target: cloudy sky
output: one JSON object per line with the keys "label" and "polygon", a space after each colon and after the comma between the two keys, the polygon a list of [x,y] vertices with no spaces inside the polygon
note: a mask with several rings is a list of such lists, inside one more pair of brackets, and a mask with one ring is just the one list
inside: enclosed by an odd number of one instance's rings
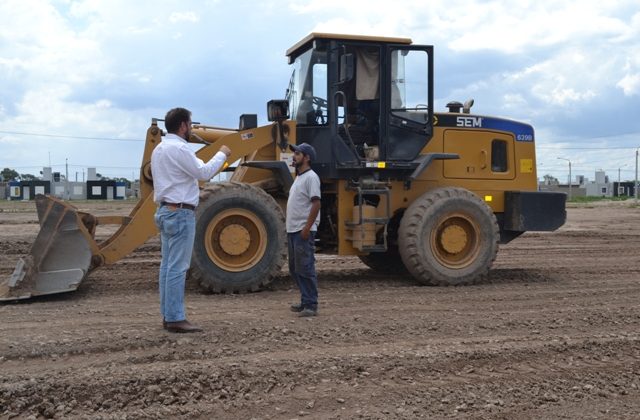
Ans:
{"label": "cloudy sky", "polygon": [[266,123],[266,101],[284,96],[290,73],[284,53],[293,44],[312,31],[410,37],[415,43],[435,45],[435,83],[436,111],[444,111],[447,101],[475,98],[474,113],[502,116],[531,123],[537,131],[538,177],[548,173],[566,182],[569,162],[557,158],[571,159],[573,175],[582,174],[593,180],[595,170],[604,169],[612,180],[635,178],[635,149],[640,146],[640,3],[636,0],[523,0],[505,1],[459,0],[294,0],[290,1],[158,0],[1,0],[0,5],[0,168],[11,167],[22,173],[38,173],[44,165],[63,171],[67,161],[71,180],[90,165],[106,176],[137,177],[146,130],[153,117],[162,118],[168,109],[180,105],[192,109],[194,121],[236,128],[241,113],[258,113],[260,123]]}

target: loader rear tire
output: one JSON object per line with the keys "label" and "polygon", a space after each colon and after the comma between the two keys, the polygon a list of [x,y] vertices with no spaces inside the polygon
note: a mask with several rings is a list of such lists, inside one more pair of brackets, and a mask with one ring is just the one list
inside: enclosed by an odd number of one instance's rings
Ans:
{"label": "loader rear tire", "polygon": [[262,189],[247,184],[234,182],[215,183],[200,193],[200,203],[196,211],[196,232],[190,272],[191,278],[196,280],[204,290],[217,293],[240,293],[257,291],[272,281],[282,268],[286,255],[286,238],[283,212],[274,199]]}
{"label": "loader rear tire", "polygon": [[471,192],[461,188],[450,187],[437,189],[426,193],[413,202],[405,212],[400,224],[399,235],[399,251],[405,265],[411,274],[421,283],[432,285],[458,285],[475,283],[485,277],[497,254],[498,249],[499,229],[495,216],[490,208],[477,196]]}

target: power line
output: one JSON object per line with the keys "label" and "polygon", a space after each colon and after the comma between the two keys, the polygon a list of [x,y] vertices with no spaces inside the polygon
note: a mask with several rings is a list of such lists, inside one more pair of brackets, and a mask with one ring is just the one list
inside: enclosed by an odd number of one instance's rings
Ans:
{"label": "power line", "polygon": [[610,139],[623,137],[634,136],[640,136],[640,131],[634,131],[632,132],[609,134],[596,136],[586,137],[573,137],[568,139],[566,138],[562,141],[583,141],[587,140],[606,139]]}
{"label": "power line", "polygon": [[536,146],[537,149],[541,149],[564,150],[635,150],[638,146],[632,147],[566,147],[558,146],[560,147],[544,146]]}
{"label": "power line", "polygon": [[115,138],[95,137],[81,136],[59,135],[54,134],[36,133],[9,131],[0,130],[1,135],[2,134],[24,135],[44,137],[63,138],[72,139],[89,140],[112,141],[138,142],[145,141],[140,139],[129,139],[125,138],[121,139]]}

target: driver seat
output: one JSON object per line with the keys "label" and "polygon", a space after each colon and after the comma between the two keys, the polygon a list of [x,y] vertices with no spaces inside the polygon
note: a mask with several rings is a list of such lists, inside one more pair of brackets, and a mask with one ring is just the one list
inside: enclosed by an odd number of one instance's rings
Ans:
{"label": "driver seat", "polygon": [[300,100],[300,104],[297,111],[296,120],[298,124],[309,125],[316,125],[316,115],[312,100],[311,98],[305,98]]}

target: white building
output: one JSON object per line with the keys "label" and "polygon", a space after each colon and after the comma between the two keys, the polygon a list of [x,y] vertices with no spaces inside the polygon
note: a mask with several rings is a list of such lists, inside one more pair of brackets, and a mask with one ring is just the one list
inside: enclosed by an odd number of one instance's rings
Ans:
{"label": "white building", "polygon": [[605,197],[613,197],[614,193],[613,188],[613,184],[609,182],[609,178],[604,171],[600,170],[595,172],[595,181],[585,183],[586,193],[587,196]]}

